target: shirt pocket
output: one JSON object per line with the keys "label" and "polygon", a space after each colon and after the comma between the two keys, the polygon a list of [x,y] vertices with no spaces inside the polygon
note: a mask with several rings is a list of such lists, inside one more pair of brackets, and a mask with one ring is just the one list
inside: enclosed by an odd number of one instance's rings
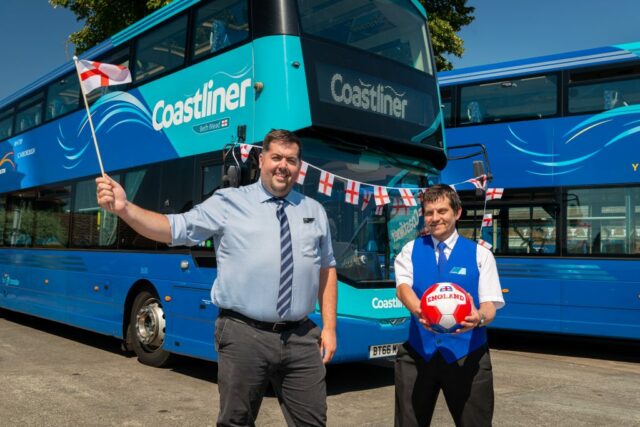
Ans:
{"label": "shirt pocket", "polygon": [[320,243],[321,235],[320,231],[315,223],[303,223],[300,228],[300,244],[301,252],[302,256],[315,258],[319,257],[320,251]]}

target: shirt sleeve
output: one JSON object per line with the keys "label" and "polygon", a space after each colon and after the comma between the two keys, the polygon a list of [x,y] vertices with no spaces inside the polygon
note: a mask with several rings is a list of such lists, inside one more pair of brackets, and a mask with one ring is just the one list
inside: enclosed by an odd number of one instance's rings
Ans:
{"label": "shirt sleeve", "polygon": [[478,289],[479,299],[478,304],[485,302],[494,302],[496,309],[502,308],[505,304],[498,274],[496,262],[493,253],[487,249],[478,245],[477,254],[477,261],[479,272],[479,280]]}
{"label": "shirt sleeve", "polygon": [[414,241],[409,241],[402,249],[400,253],[396,256],[394,264],[394,269],[396,281],[396,287],[404,283],[412,287],[413,285],[413,273],[412,256]]}
{"label": "shirt sleeve", "polygon": [[227,214],[227,202],[223,191],[219,191],[186,213],[166,215],[170,223],[172,239],[170,246],[177,246],[182,245],[193,246],[209,238],[214,235],[221,234],[226,222]]}
{"label": "shirt sleeve", "polygon": [[336,267],[336,262],[333,251],[332,244],[331,234],[327,215],[325,210],[321,205],[319,209],[320,209],[323,220],[324,226],[323,234],[320,241],[321,268],[326,269],[324,268]]}

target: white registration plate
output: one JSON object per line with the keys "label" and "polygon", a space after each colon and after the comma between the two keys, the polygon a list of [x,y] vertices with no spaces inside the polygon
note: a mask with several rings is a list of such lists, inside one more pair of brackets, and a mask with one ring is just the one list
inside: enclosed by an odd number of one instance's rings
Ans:
{"label": "white registration plate", "polygon": [[377,345],[369,346],[369,359],[377,358],[381,358],[395,356],[397,353],[398,349],[401,344],[399,342],[394,344],[389,344]]}

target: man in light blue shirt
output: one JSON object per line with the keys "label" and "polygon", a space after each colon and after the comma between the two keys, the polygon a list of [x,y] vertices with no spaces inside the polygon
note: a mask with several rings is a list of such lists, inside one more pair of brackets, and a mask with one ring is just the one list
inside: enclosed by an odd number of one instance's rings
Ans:
{"label": "man in light blue shirt", "polygon": [[[116,214],[143,236],[172,245],[193,245],[213,236],[218,268],[216,280],[212,288],[212,300],[221,310],[216,323],[215,342],[218,353],[218,385],[220,393],[220,409],[218,425],[254,425],[264,393],[270,382],[275,388],[288,423],[296,425],[326,425],[326,410],[325,363],[329,362],[336,350],[336,320],[337,278],[328,222],[325,211],[318,202],[292,190],[300,169],[301,142],[292,132],[274,129],[265,138],[260,156],[260,180],[250,186],[220,190],[190,211],[179,215],[164,215],[143,209],[129,202],[122,187],[109,177],[96,178],[98,201],[101,207]],[[321,331],[308,317],[319,301],[324,326]]]}

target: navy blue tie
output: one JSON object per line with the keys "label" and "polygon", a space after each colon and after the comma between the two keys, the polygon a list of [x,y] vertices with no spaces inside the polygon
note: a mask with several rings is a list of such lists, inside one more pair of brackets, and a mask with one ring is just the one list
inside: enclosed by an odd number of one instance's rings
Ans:
{"label": "navy blue tie", "polygon": [[447,262],[447,259],[444,250],[446,248],[446,244],[443,242],[439,242],[437,246],[438,252],[438,260],[437,264],[438,268],[438,272],[441,274],[445,272],[445,266]]}
{"label": "navy blue tie", "polygon": [[277,208],[277,217],[280,223],[281,264],[280,271],[280,281],[277,305],[276,309],[280,317],[283,318],[289,312],[291,307],[292,293],[293,269],[293,260],[292,243],[289,224],[285,210],[286,201],[284,199],[276,198]]}

